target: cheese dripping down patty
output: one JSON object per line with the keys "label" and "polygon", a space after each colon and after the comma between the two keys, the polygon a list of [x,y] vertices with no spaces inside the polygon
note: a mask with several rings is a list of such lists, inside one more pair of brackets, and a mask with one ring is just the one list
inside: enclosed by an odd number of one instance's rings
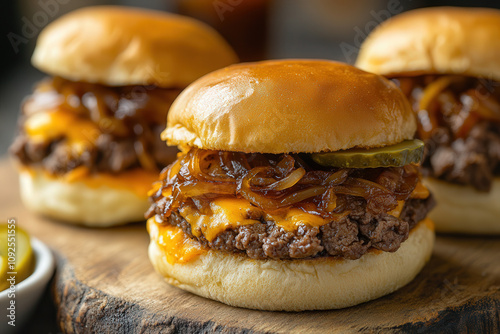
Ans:
{"label": "cheese dripping down patty", "polygon": [[[258,209],[245,199],[237,198],[218,198],[210,203],[212,215],[202,214],[192,206],[185,206],[179,209],[179,214],[191,225],[191,233],[196,237],[204,236],[209,242],[213,240],[221,233],[229,229],[241,226],[260,223],[261,221],[247,218],[247,211]],[[201,254],[207,251],[201,244],[187,235],[181,228],[162,222],[160,216],[156,215],[148,219],[147,226],[152,240],[165,252],[169,264],[192,262]],[[265,214],[265,219],[272,221],[278,226],[289,232],[295,232],[302,225],[318,227],[329,223],[331,221],[316,215],[308,213],[293,207],[280,214]],[[411,194],[409,199],[426,199],[431,194],[420,181]],[[399,217],[406,201],[398,201],[398,206],[387,214]]]}

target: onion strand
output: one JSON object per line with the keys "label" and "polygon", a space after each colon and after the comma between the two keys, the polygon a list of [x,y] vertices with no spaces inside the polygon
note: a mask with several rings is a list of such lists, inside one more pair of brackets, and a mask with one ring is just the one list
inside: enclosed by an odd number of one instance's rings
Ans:
{"label": "onion strand", "polygon": [[[201,206],[208,206],[211,198],[220,197],[243,198],[262,210],[270,212],[289,207],[297,207],[306,212],[312,212],[326,218],[339,219],[347,214],[350,208],[344,204],[349,197],[358,197],[366,200],[367,209],[387,212],[400,200],[407,200],[420,179],[417,168],[411,165],[397,168],[385,168],[365,170],[361,169],[341,169],[321,170],[319,166],[302,158],[287,154],[278,155],[250,154],[205,150],[192,148],[171,165],[162,171],[161,176],[163,184],[161,189],[166,190],[165,194],[170,194],[163,205],[163,212],[168,215],[190,198]],[[159,200],[161,191],[156,191],[153,200]]]}

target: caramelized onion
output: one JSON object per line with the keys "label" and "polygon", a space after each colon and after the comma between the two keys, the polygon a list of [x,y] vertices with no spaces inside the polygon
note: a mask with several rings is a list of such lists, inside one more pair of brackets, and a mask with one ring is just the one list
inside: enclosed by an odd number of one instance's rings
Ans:
{"label": "caramelized onion", "polygon": [[208,194],[229,195],[236,195],[236,185],[227,183],[196,182],[198,183],[180,185],[179,188],[180,192],[186,197],[193,197],[200,196]]}
{"label": "caramelized onion", "polygon": [[277,182],[274,178],[268,177],[262,177],[256,176],[251,180],[252,186],[263,187],[263,188],[268,186],[276,182]]}
{"label": "caramelized onion", "polygon": [[249,171],[250,167],[246,158],[244,154],[235,152],[219,151],[219,159],[221,168],[230,176],[234,178],[244,176]]}
{"label": "caramelized onion", "polygon": [[336,209],[337,205],[337,197],[333,189],[334,188],[330,188],[323,194],[321,202],[321,207],[324,211],[328,212],[332,212]]}
{"label": "caramelized onion", "polygon": [[168,178],[166,182],[171,183],[176,175],[177,175],[181,167],[181,161],[182,160],[178,159],[173,163],[168,167],[168,168],[163,171],[160,177],[163,179],[164,179]]}
{"label": "caramelized onion", "polygon": [[201,150],[191,150],[190,152],[191,154],[188,167],[190,172],[192,176],[199,180],[206,180],[214,182],[232,182],[232,178],[223,172],[222,168],[220,168],[220,173],[214,175],[214,173],[207,173],[203,171],[201,164],[204,163],[206,166],[207,162],[206,159],[210,157],[210,155],[214,155],[217,153],[213,151]]}
{"label": "caramelized onion", "polygon": [[143,138],[139,138],[134,144],[134,149],[138,158],[139,162],[143,168],[143,169],[151,171],[155,171],[157,167],[154,159],[145,149],[145,143]]}
{"label": "caramelized onion", "polygon": [[[138,85],[113,87],[95,83],[76,82],[57,77],[53,77],[44,80],[37,85],[34,92],[27,100],[24,114],[28,116],[37,113],[46,113],[55,110],[68,112],[93,125],[92,135],[88,135],[84,142],[93,144],[79,151],[80,156],[84,151],[93,155],[93,147],[102,152],[101,145],[108,143],[109,138],[112,142],[120,143],[124,141],[133,143],[135,152],[133,164],[119,163],[119,170],[137,167],[135,161],[136,156],[141,167],[149,171],[158,171],[159,167],[164,165],[165,158],[158,154],[150,154],[155,150],[154,146],[155,128],[159,126],[164,122],[169,106],[180,92],[180,89],[168,89],[151,86],[144,86]],[[97,168],[117,172],[116,168],[107,166]],[[67,137],[72,129],[68,129],[63,135]],[[101,143],[99,139],[106,139]],[[53,141],[50,136],[48,140]]]}
{"label": "caramelized onion", "polygon": [[320,186],[316,186],[314,187],[308,188],[294,192],[281,200],[280,200],[279,204],[280,203],[279,207],[289,206],[310,198],[313,197],[318,196],[324,193],[326,189],[327,188]]}
{"label": "caramelized onion", "polygon": [[349,170],[347,169],[342,169],[327,177],[323,183],[324,184],[330,186],[341,184],[346,181],[349,174]]}
{"label": "caramelized onion", "polygon": [[346,180],[342,185],[350,191],[351,189],[356,191],[352,193],[356,192],[361,193],[362,197],[366,198],[378,194],[386,194],[391,192],[388,189],[374,182],[367,180],[353,177]]}
{"label": "caramelized onion", "polygon": [[275,190],[280,191],[285,189],[290,188],[296,184],[305,174],[306,173],[304,169],[303,168],[299,168],[289,173],[289,175],[280,180],[268,185],[265,190]]}
{"label": "caramelized onion", "polygon": [[500,122],[500,91],[498,82],[481,78],[445,75],[440,76],[434,75],[424,75],[426,76],[411,77],[395,79],[400,85],[409,99],[417,113],[418,121],[418,138],[428,140],[433,136],[435,129],[444,128],[450,131],[454,139],[462,139],[467,137],[474,126],[481,121]]}
{"label": "caramelized onion", "polygon": [[[366,169],[340,169],[320,170],[313,162],[302,159],[295,155],[284,154],[280,155],[250,154],[204,150],[193,148],[162,172],[163,188],[170,189],[172,194],[164,204],[164,213],[169,214],[187,200],[192,200],[201,211],[210,211],[208,199],[218,197],[232,197],[243,198],[263,210],[270,212],[290,207],[294,207],[331,219],[339,219],[349,213],[345,203],[347,198],[352,196],[360,198],[366,201],[368,209],[374,212],[386,212],[397,205],[397,200],[408,198],[419,180],[418,170],[413,166],[394,168]],[[159,200],[157,192],[152,198]]]}
{"label": "caramelized onion", "polygon": [[396,188],[393,192],[397,199],[398,200],[407,200],[417,185],[419,181],[419,175],[416,166],[410,165],[403,167],[403,172],[402,177]]}
{"label": "caramelized onion", "polygon": [[[284,176],[289,174],[293,171],[295,164],[295,159],[290,155],[284,155],[283,159],[276,165],[276,167],[279,172],[281,177],[285,177]],[[305,170],[304,173],[305,175]]]}
{"label": "caramelized onion", "polygon": [[461,95],[461,100],[465,99],[469,99],[472,103],[469,107],[471,111],[475,113],[482,118],[487,120],[494,121],[500,121],[500,104],[491,94],[487,95],[484,95],[473,89],[471,89]]}
{"label": "caramelized onion", "polygon": [[315,204],[311,202],[303,202],[297,204],[296,207],[307,213],[318,215],[326,219],[329,219],[333,221],[339,221],[350,213],[348,210],[337,213],[333,211],[331,212],[326,212],[322,210]]}
{"label": "caramelized onion", "polygon": [[256,176],[265,167],[256,167],[249,172],[244,178],[242,178],[238,185],[237,191],[239,195],[240,195],[251,203],[265,210],[273,210],[279,208],[279,202],[251,190],[250,182],[252,178]]}
{"label": "caramelized onion", "polygon": [[442,76],[425,87],[419,102],[419,110],[428,110],[430,105],[435,98],[455,80],[459,77],[446,76]]}

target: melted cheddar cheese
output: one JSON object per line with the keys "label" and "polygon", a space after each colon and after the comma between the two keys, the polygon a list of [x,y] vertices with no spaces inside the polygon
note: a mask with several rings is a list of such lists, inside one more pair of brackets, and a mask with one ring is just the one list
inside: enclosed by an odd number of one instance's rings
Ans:
{"label": "melted cheddar cheese", "polygon": [[[210,242],[214,240],[219,234],[229,229],[233,229],[239,226],[249,225],[260,223],[260,220],[248,219],[248,211],[260,210],[245,199],[233,198],[216,198],[210,204],[211,214],[202,214],[196,207],[188,205],[182,206],[179,210],[180,215],[190,224],[192,234],[197,237],[204,236]],[[314,214],[307,213],[298,208],[292,208],[282,213],[262,213],[266,220],[272,221],[278,226],[289,232],[294,232],[302,225],[318,227],[328,224],[331,221]],[[411,195],[411,198],[425,198],[429,196],[429,191],[419,182]],[[398,201],[398,206],[394,209],[387,213],[399,218],[406,201]],[[164,195],[169,197],[170,193]]]}
{"label": "melted cheddar cheese", "polygon": [[[328,224],[330,220],[305,212],[295,207],[279,213],[265,213],[245,199],[237,198],[216,198],[210,204],[211,214],[202,214],[194,205],[184,205],[179,209],[179,213],[190,225],[193,236],[199,237],[204,236],[211,243],[221,232],[241,226],[260,223],[259,220],[248,218],[250,212],[260,211],[266,220],[272,221],[278,226],[289,232],[294,232],[302,225],[318,227]],[[179,228],[168,224],[162,225],[157,223],[154,216],[148,220],[148,227],[153,239],[162,247],[169,263],[184,263],[196,258],[200,254],[205,251],[198,242],[192,240]],[[409,198],[425,198],[429,196],[429,191],[419,182]],[[399,218],[406,201],[398,201],[398,206],[387,213]],[[168,189],[163,196],[170,196],[172,191]],[[157,185],[152,191],[156,191],[159,189]]]}
{"label": "melted cheddar cheese", "polygon": [[[139,168],[134,169],[122,172],[116,175],[108,173],[90,173],[87,167],[82,166],[76,168],[62,176],[57,176],[44,172],[46,176],[50,178],[62,180],[66,182],[82,182],[89,187],[94,188],[98,188],[102,186],[107,186],[111,188],[115,188],[129,190],[133,192],[138,196],[144,198],[148,197],[148,191],[150,191],[152,184],[156,181],[158,176],[155,172],[149,172]],[[25,166],[21,168],[23,172],[34,173],[35,171]]]}
{"label": "melted cheddar cheese", "polygon": [[185,263],[195,259],[206,251],[199,243],[189,238],[181,228],[167,224],[162,225],[157,223],[155,216],[147,220],[147,227],[152,241],[156,243],[163,252],[165,254],[167,262],[171,264],[181,263]]}
{"label": "melted cheddar cheese", "polygon": [[307,213],[297,208],[292,208],[287,210],[286,214],[280,215],[276,215],[266,214],[266,220],[274,221],[276,225],[282,228],[286,231],[292,232],[297,230],[300,225],[306,225],[314,227],[319,227],[328,224],[330,221],[319,216],[312,214]]}
{"label": "melted cheddar cheese", "polygon": [[[228,229],[235,228],[239,226],[250,225],[261,222],[258,220],[247,218],[249,211],[260,210],[244,199],[230,198],[219,198],[214,200],[210,203],[211,215],[203,214],[198,211],[195,207],[186,205],[179,209],[180,214],[191,226],[193,235],[199,237],[203,234],[209,242],[215,239],[221,233]],[[317,227],[327,224],[329,221],[319,216],[307,213],[297,208],[291,208],[283,214],[264,214],[266,219],[272,221],[277,225],[288,231],[296,231],[300,225],[305,225]]]}
{"label": "melted cheddar cheese", "polygon": [[150,189],[152,184],[157,180],[157,173],[146,171],[139,168],[123,171],[116,175],[105,173],[94,173],[85,178],[79,180],[83,182],[90,187],[97,188],[104,185],[113,188],[120,188],[132,191],[137,195],[141,197],[147,197],[147,194]]}
{"label": "melted cheddar cheese", "polygon": [[415,199],[424,199],[428,197],[429,197],[430,193],[428,189],[424,186],[422,182],[419,181],[416,186],[412,193],[411,192],[410,198]]}
{"label": "melted cheddar cheese", "polygon": [[202,214],[195,208],[191,206],[183,206],[179,211],[180,215],[191,225],[193,235],[199,237],[203,234],[209,242],[215,239],[216,236],[228,229],[240,226],[258,223],[260,221],[246,218],[248,210],[255,210],[255,207],[250,204],[247,200],[234,198],[216,198],[209,204],[213,215],[206,215]]}
{"label": "melted cheddar cheese", "polygon": [[398,204],[396,208],[388,212],[386,213],[395,217],[399,217],[405,204],[405,201],[398,201]]}
{"label": "melted cheddar cheese", "polygon": [[96,124],[90,120],[79,117],[77,114],[61,109],[55,109],[53,110],[43,111],[35,113],[28,117],[24,125],[25,132],[33,142],[48,142],[62,137],[66,138],[69,145],[76,153],[82,153],[86,147],[94,146],[97,139],[101,132]]}
{"label": "melted cheddar cheese", "polygon": [[[416,186],[412,193],[410,195],[410,199],[424,199],[428,197],[429,197],[430,193],[428,189],[419,181]],[[386,213],[395,217],[399,217],[402,211],[405,204],[405,201],[398,201],[398,206],[394,209]]]}
{"label": "melted cheddar cheese", "polygon": [[[72,154],[79,155],[86,151],[87,148],[94,147],[97,140],[101,133],[98,125],[88,119],[80,117],[73,112],[65,110],[62,108],[58,108],[36,112],[28,117],[24,125],[25,132],[30,139],[35,142],[49,142],[64,137],[66,140],[65,144],[70,149]],[[146,171],[139,168],[121,172],[115,175],[110,173],[91,173],[87,167],[82,166],[74,169],[61,176],[55,176],[47,173],[48,177],[57,178],[69,182],[83,182],[88,186],[94,188],[98,188],[102,186],[130,190],[140,197],[146,197],[153,183],[157,180],[158,176],[157,172]]]}

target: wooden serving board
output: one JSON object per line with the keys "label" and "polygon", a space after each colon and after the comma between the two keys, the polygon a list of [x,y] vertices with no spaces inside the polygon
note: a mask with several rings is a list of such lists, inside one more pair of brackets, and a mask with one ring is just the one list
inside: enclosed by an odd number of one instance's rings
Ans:
{"label": "wooden serving board", "polygon": [[53,284],[54,297],[57,309],[57,320],[64,333],[165,333],[328,333],[369,332],[500,333],[500,237],[468,237],[438,236],[432,259],[416,279],[399,291],[377,300],[343,310],[292,313],[280,312],[267,312],[235,308],[190,294],[168,285],[154,271],[147,257],[148,236],[143,223],[116,228],[92,229],[66,225],[36,216],[26,211],[19,200],[17,177],[14,170],[5,159],[0,164],[0,210],[2,218],[16,217],[19,225],[50,246],[58,256],[58,267]]}

